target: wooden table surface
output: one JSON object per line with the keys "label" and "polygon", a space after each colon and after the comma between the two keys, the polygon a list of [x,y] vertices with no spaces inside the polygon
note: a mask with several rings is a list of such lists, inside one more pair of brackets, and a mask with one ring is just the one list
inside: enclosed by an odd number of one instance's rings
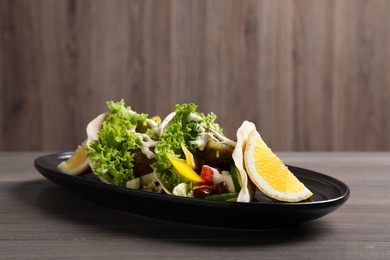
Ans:
{"label": "wooden table surface", "polygon": [[390,153],[379,152],[371,153],[302,153],[287,152],[279,154],[284,161],[289,164],[321,172],[339,179],[347,184],[351,190],[350,198],[343,206],[325,217],[294,227],[286,229],[258,230],[236,230],[198,226],[154,219],[125,213],[94,204],[52,183],[40,175],[33,166],[34,159],[48,152],[0,152],[0,259],[61,259],[66,258],[91,259],[205,259],[209,257],[224,259],[354,259],[390,259]]}

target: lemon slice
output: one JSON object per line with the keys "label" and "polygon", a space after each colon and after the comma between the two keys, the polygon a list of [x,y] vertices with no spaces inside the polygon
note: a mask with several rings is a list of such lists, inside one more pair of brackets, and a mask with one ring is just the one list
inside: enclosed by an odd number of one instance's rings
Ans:
{"label": "lemon slice", "polygon": [[312,192],[307,189],[293,174],[286,166],[271,150],[265,143],[255,128],[249,134],[247,143],[244,154],[244,162],[247,173],[254,184],[265,194],[270,197],[281,201],[290,202],[296,202],[304,200],[312,196]]}
{"label": "lemon slice", "polygon": [[60,163],[57,167],[60,171],[67,174],[76,176],[81,174],[87,170],[88,168],[89,170],[89,164],[87,158],[86,148],[86,144],[85,142],[80,145],[77,148],[69,159]]}

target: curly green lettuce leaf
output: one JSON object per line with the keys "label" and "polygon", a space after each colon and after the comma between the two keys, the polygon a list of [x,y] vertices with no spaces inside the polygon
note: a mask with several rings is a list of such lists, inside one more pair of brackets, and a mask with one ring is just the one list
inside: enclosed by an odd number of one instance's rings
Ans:
{"label": "curly green lettuce leaf", "polygon": [[172,192],[174,187],[183,182],[186,182],[185,178],[178,173],[168,158],[166,154],[173,154],[181,158],[186,158],[181,148],[182,142],[191,152],[198,148],[198,145],[195,141],[203,134],[211,129],[221,132],[219,125],[215,123],[216,118],[215,114],[211,113],[206,116],[202,113],[196,111],[197,107],[195,104],[190,103],[188,104],[180,104],[176,105],[175,115],[168,124],[161,135],[155,150],[155,155],[157,160],[152,166],[153,169],[165,188]]}
{"label": "curly green lettuce leaf", "polygon": [[[124,187],[127,181],[134,179],[133,165],[134,157],[133,151],[138,148],[142,148],[142,144],[136,133],[137,129],[143,129],[147,124],[147,114],[139,114],[131,110],[131,107],[125,107],[124,100],[118,102],[108,101],[107,105],[109,112],[101,128],[98,133],[99,139],[92,142],[87,146],[87,155],[93,164],[94,174],[115,185]],[[152,131],[147,132],[152,137],[154,137]]]}

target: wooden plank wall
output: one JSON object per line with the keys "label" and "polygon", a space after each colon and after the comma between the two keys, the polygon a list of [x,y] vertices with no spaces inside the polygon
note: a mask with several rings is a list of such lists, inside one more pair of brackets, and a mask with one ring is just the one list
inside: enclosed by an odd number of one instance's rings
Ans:
{"label": "wooden plank wall", "polygon": [[390,150],[390,1],[384,0],[265,1],[245,0],[194,0],[190,1],[170,0],[107,1],[103,0],[1,0],[0,6],[0,150],[71,150],[85,138],[85,126],[93,117],[105,110],[105,101],[123,99],[136,111],[165,116],[174,108],[175,103],[195,102],[204,113],[212,111],[218,115],[218,121],[232,138],[243,120],[253,121],[268,144],[275,150],[339,151],[348,150]]}

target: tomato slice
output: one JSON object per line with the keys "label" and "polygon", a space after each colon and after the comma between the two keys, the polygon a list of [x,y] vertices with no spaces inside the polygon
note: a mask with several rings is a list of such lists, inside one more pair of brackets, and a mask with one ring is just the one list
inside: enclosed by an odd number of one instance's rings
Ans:
{"label": "tomato slice", "polygon": [[212,185],[214,184],[213,180],[213,176],[214,172],[213,170],[210,166],[204,165],[202,167],[201,174],[202,175],[200,175],[203,180],[205,180],[206,184]]}

